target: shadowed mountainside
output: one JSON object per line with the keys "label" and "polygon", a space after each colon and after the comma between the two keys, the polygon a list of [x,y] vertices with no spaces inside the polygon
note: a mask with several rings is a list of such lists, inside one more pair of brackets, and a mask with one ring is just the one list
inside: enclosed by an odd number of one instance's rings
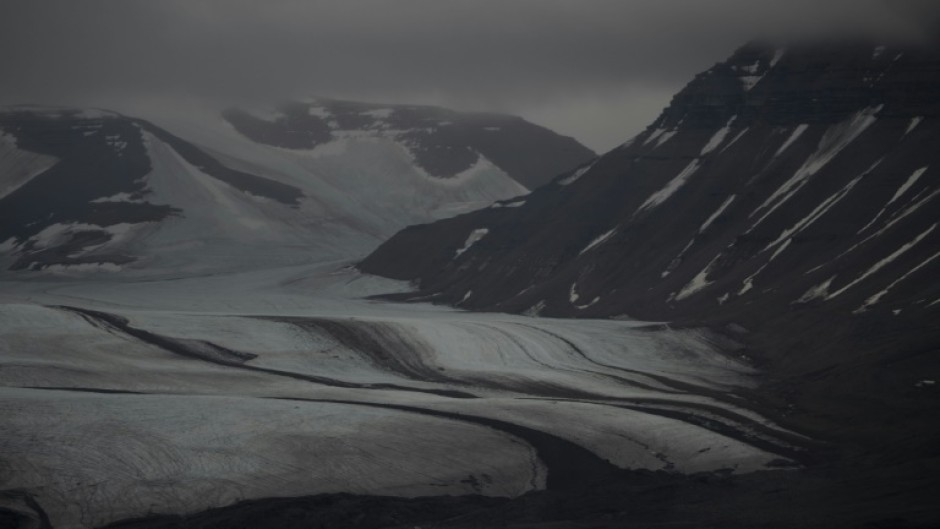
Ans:
{"label": "shadowed mountainside", "polygon": [[940,341],[940,235],[937,198],[940,193],[940,96],[940,52],[852,43],[779,49],[752,43],[695,78],[648,129],[626,144],[529,195],[451,219],[403,230],[358,265],[363,271],[417,282],[420,293],[396,297],[447,303],[464,308],[572,317],[627,317],[717,328],[748,345],[744,353],[764,369],[767,380],[753,398],[772,402],[783,421],[833,439],[852,454],[889,461],[936,456],[940,431],[933,420],[940,406],[934,382],[940,375],[937,346]]}

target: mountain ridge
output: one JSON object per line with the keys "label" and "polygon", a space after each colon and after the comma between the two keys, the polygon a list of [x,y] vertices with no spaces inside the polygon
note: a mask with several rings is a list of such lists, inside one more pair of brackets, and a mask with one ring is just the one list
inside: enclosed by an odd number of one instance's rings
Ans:
{"label": "mountain ridge", "polygon": [[[400,227],[465,211],[479,205],[525,193],[528,189],[519,182],[527,165],[555,166],[560,173],[573,158],[590,157],[594,154],[573,140],[510,117],[498,118],[524,126],[487,131],[492,115],[472,124],[488,140],[530,143],[530,150],[511,157],[509,173],[458,136],[423,126],[443,111],[454,123],[446,128],[461,129],[461,113],[413,106],[391,135],[385,120],[404,110],[342,102],[359,121],[346,123],[342,132],[331,129],[323,141],[288,148],[252,135],[252,129],[233,125],[229,117],[240,110],[212,111],[180,116],[152,110],[131,113],[52,107],[16,106],[0,109],[0,212],[0,264],[12,272],[48,270],[58,273],[177,273],[173,268],[197,270],[230,269],[242,260],[249,266],[276,266],[326,260],[359,258]],[[435,152],[429,159],[456,171],[435,175],[414,154],[424,146]],[[574,147],[556,156],[536,156],[533,152],[550,148],[559,143]],[[294,104],[309,116],[312,103]]]}
{"label": "mountain ridge", "polygon": [[223,112],[224,118],[241,133],[258,142],[287,149],[309,149],[351,134],[370,137],[391,137],[400,141],[414,156],[417,164],[433,176],[451,178],[472,167],[481,156],[489,159],[529,189],[543,185],[562,167],[573,167],[596,155],[571,137],[563,136],[516,116],[494,113],[456,111],[437,106],[365,103],[325,98],[315,98],[307,100],[280,104],[259,114],[237,108],[229,108]]}

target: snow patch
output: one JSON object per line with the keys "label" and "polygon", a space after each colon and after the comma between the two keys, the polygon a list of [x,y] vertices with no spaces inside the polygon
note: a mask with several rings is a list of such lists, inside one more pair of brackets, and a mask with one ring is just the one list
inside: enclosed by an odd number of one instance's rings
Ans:
{"label": "snow patch", "polygon": [[754,279],[764,271],[767,267],[789,244],[789,239],[786,244],[785,244],[772,255],[770,259],[761,266],[752,274],[743,280],[741,289],[738,291],[737,295],[742,295],[748,292],[754,288]]}
{"label": "snow patch", "polygon": [[116,134],[112,135],[105,135],[105,143],[109,146],[113,148],[116,152],[120,154],[127,146],[127,142],[122,140],[120,134]]}
{"label": "snow patch", "polygon": [[119,238],[127,234],[134,225],[129,223],[122,223],[106,226],[101,226],[92,224],[71,222],[72,223],[58,223],[48,226],[40,232],[29,239],[34,242],[34,249],[44,249],[54,247],[67,241],[74,233],[84,231],[105,231],[112,235],[112,240]]}
{"label": "snow patch", "polygon": [[497,202],[491,205],[490,208],[515,208],[523,206],[527,201],[524,199],[520,199],[516,200],[512,200],[507,202]]}
{"label": "snow patch", "polygon": [[741,289],[737,293],[738,296],[744,295],[748,292],[753,289],[753,285],[755,274],[743,280]]}
{"label": "snow patch", "polygon": [[126,192],[122,192],[108,197],[100,197],[89,202],[94,203],[108,203],[121,202],[142,203],[145,201],[138,199],[134,198],[132,194]]}
{"label": "snow patch", "polygon": [[782,154],[784,152],[809,128],[809,124],[801,124],[796,126],[788,138],[781,146],[774,155],[775,158]]}
{"label": "snow patch", "polygon": [[753,64],[741,66],[736,68],[737,72],[742,73],[742,72],[746,75],[739,75],[739,80],[741,83],[744,90],[749,91],[765,76],[758,73],[762,62],[758,59]]}
{"label": "snow patch", "polygon": [[939,251],[894,281],[881,291],[870,297],[857,309],[852,313],[858,313],[866,311],[871,306],[879,302],[892,288],[932,262],[940,256],[940,252]]}
{"label": "snow patch", "polygon": [[739,79],[742,85],[742,88],[747,92],[751,91],[763,78],[763,75],[749,75],[747,76],[740,76]]}
{"label": "snow patch", "polygon": [[646,146],[655,141],[661,136],[669,130],[665,128],[657,128],[645,139],[642,145]]}
{"label": "snow patch", "polygon": [[596,160],[576,170],[570,175],[560,179],[558,183],[563,186],[568,185],[578,180],[592,168],[596,162]]}
{"label": "snow patch", "polygon": [[777,258],[781,254],[785,251],[792,242],[792,238],[787,238],[771,256],[768,260],[768,264]]}
{"label": "snow patch", "polygon": [[898,257],[912,248],[931,233],[937,227],[936,223],[909,242],[903,245],[897,250],[883,259],[876,263],[871,268],[856,279],[835,292],[828,296],[827,299],[832,299],[839,295],[876,273],[887,265],[894,261]]}
{"label": "snow patch", "polygon": [[597,237],[593,240],[583,249],[579,252],[579,256],[606,242],[608,240],[616,233],[617,229],[616,227]]}
{"label": "snow patch", "polygon": [[864,175],[862,175],[848,182],[844,187],[822,202],[804,218],[790,228],[786,229],[779,235],[777,239],[767,245],[762,251],[766,251],[786,240],[788,245],[792,236],[801,232],[827,213],[832,207],[840,202],[854,187]]}
{"label": "snow patch", "polygon": [[579,310],[584,310],[588,308],[589,308],[601,300],[600,296],[597,296],[587,304],[579,305],[575,305],[575,308]]}
{"label": "snow patch", "polygon": [[925,166],[915,171],[899,188],[888,203],[889,205],[907,192],[927,170],[929,166]]}
{"label": "snow patch", "polygon": [[681,261],[685,254],[693,245],[696,240],[694,236],[685,246],[679,253],[669,264],[666,269],[661,274],[661,278],[667,277],[674,269],[678,267]]}
{"label": "snow patch", "polygon": [[764,212],[747,231],[748,233],[754,229],[782,205],[788,201],[817,173],[822,169],[878,119],[875,115],[880,111],[883,105],[875,107],[864,109],[845,121],[829,128],[820,141],[816,152],[810,155],[801,167],[757,208],[751,213],[751,217],[762,211]]}
{"label": "snow patch", "polygon": [[906,130],[904,136],[909,134],[923,121],[923,117],[914,117],[911,121]]}
{"label": "snow patch", "polygon": [[316,117],[323,119],[330,119],[333,115],[331,111],[327,108],[323,106],[316,105],[308,107],[307,111],[309,116]]}
{"label": "snow patch", "polygon": [[637,210],[634,214],[634,216],[646,210],[654,208],[662,203],[672,196],[676,191],[684,185],[687,181],[699,168],[699,161],[696,159],[691,162],[675,177],[661,189],[650,196]]}
{"label": "snow patch", "polygon": [[388,119],[394,113],[394,109],[388,108],[384,108],[382,109],[375,109],[361,112],[358,114],[365,116],[371,117],[375,119]]}
{"label": "snow patch", "polygon": [[796,300],[796,303],[805,303],[816,299],[820,299],[824,300],[828,299],[830,285],[837,276],[834,275],[822,283],[811,288],[804,293],[801,297]]}
{"label": "snow patch", "polygon": [[704,233],[708,228],[730,205],[736,198],[736,194],[731,194],[722,204],[701,226],[698,231],[700,233]]}
{"label": "snow patch", "polygon": [[98,120],[117,117],[120,116],[113,112],[101,109],[87,108],[79,111],[75,116],[82,119],[89,119]]}
{"label": "snow patch", "polygon": [[874,224],[887,210],[888,207],[907,192],[918,180],[928,168],[928,165],[922,168],[917,170],[901,185],[893,196],[871,220],[864,226],[855,233],[857,234],[861,234]]}
{"label": "snow patch", "polygon": [[664,133],[659,136],[655,141],[654,149],[661,146],[677,134],[678,130],[673,130]]}
{"label": "snow patch", "polygon": [[709,153],[722,144],[730,130],[732,124],[737,118],[737,116],[732,116],[726,124],[726,125],[717,131],[706,144],[701,151],[700,155],[703,156]]}
{"label": "snow patch", "polygon": [[123,266],[113,263],[107,262],[102,262],[98,263],[62,264],[55,264],[44,267],[42,271],[57,275],[70,275],[77,274],[84,275],[89,273],[106,272],[111,273],[123,271]]}
{"label": "snow patch", "polygon": [[[940,193],[940,189],[938,189],[918,201],[914,202],[899,213],[897,213],[880,229],[854,245],[847,250],[841,253],[837,258],[844,256],[870,240],[879,236],[886,232],[896,224],[919,209],[925,204],[929,202]],[[876,217],[865,226],[859,233],[863,231],[875,222],[880,215],[880,213]]]}
{"label": "snow patch", "polygon": [[723,152],[727,150],[745,135],[749,131],[749,127],[747,127],[742,130],[730,141],[723,147],[721,149],[719,152]]}
{"label": "snow patch", "polygon": [[[472,166],[449,178],[436,178],[434,179],[440,181],[442,185],[453,187],[468,185],[469,181],[497,172],[503,173],[490,160],[477,153],[477,159]],[[522,187],[521,191],[529,191]]]}
{"label": "snow patch", "polygon": [[760,60],[756,60],[753,64],[739,67],[739,70],[752,75],[757,73],[759,69],[761,64]]}
{"label": "snow patch", "polygon": [[485,236],[489,233],[489,229],[485,228],[480,228],[472,231],[466,240],[463,247],[457,250],[455,254],[455,259],[459,257]]}
{"label": "snow patch", "polygon": [[708,277],[721,254],[719,254],[711,260],[705,268],[701,271],[686,285],[680,291],[675,298],[678,301],[685,299],[712,284],[714,282],[708,281]]}
{"label": "snow patch", "polygon": [[531,317],[539,317],[546,306],[546,301],[542,300],[533,305],[524,311],[523,315]]}
{"label": "snow patch", "polygon": [[15,237],[9,237],[8,239],[0,243],[0,253],[5,252],[12,250],[17,246]]}

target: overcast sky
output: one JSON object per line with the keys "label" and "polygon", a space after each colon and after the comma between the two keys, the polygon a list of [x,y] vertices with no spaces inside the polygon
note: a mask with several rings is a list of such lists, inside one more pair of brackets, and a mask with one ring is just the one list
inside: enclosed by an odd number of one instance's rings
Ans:
{"label": "overcast sky", "polygon": [[696,72],[706,69],[749,39],[828,35],[845,32],[914,34],[927,11],[937,11],[938,0],[892,0],[150,0],[0,0],[0,103],[94,104],[108,107],[108,101],[158,95],[271,100],[294,96],[318,95],[376,101],[438,104],[459,109],[511,112],[578,139],[596,150],[607,150],[643,129]]}

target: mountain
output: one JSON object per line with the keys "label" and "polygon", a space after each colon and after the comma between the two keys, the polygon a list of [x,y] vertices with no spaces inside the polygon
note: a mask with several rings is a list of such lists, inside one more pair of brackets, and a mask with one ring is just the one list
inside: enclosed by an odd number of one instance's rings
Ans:
{"label": "mountain", "polygon": [[534,189],[548,182],[562,170],[574,167],[594,157],[594,153],[571,138],[562,136],[514,116],[496,114],[459,112],[439,107],[407,105],[382,105],[320,98],[307,101],[282,104],[259,114],[236,108],[225,110],[224,118],[240,132],[258,143],[291,149],[309,149],[345,138],[391,139],[404,147],[412,156],[416,165],[431,175],[442,178],[453,178],[480,163],[492,163],[528,189]]}
{"label": "mountain", "polygon": [[718,329],[742,343],[743,353],[766,372],[763,388],[750,397],[774,403],[784,423],[842,443],[869,457],[935,456],[940,434],[934,418],[940,407],[935,382],[940,376],[940,226],[940,119],[940,54],[935,50],[873,46],[856,42],[781,48],[752,43],[690,81],[653,124],[632,140],[530,194],[458,217],[402,230],[358,265],[365,272],[417,282],[420,292],[397,298],[429,300],[468,309],[585,318],[633,318]]}
{"label": "mountain", "polygon": [[527,192],[526,186],[590,159],[594,153],[574,141],[514,117],[460,113],[432,107],[370,105],[332,100],[288,103],[271,110],[232,108],[171,113],[151,110],[122,114],[109,111],[19,106],[0,110],[0,268],[65,273],[183,274],[360,257],[403,226],[445,217]]}

